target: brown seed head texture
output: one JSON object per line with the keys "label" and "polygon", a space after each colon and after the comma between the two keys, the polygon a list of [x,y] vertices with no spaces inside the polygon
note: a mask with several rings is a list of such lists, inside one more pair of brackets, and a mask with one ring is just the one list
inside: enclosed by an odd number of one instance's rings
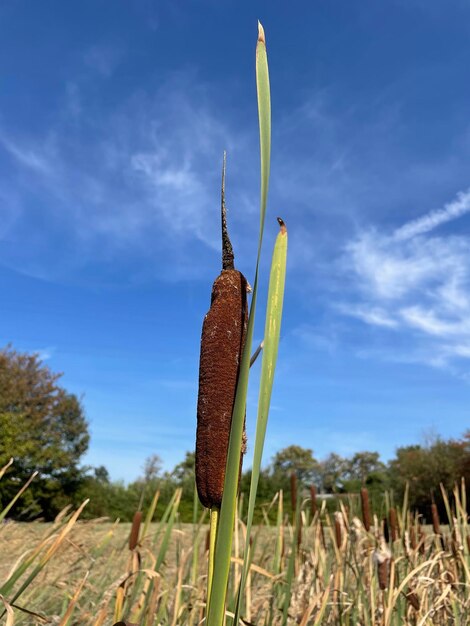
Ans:
{"label": "brown seed head texture", "polygon": [[312,520],[315,515],[317,510],[317,502],[316,500],[317,496],[317,492],[315,484],[310,486],[311,506],[311,514]]}
{"label": "brown seed head texture", "polygon": [[433,531],[435,535],[439,535],[441,534],[440,527],[440,523],[437,505],[434,503],[431,504],[431,509],[432,521]]}
{"label": "brown seed head texture", "polygon": [[374,552],[373,558],[377,566],[377,572],[379,584],[379,588],[383,591],[388,587],[389,580],[391,553],[390,551],[384,542],[381,542]]}
{"label": "brown seed head texture", "polygon": [[247,281],[239,271],[232,269],[222,271],[215,281],[212,289],[211,306],[204,320],[201,341],[199,380],[199,390],[197,410],[196,459],[196,483],[200,501],[206,508],[220,507],[222,496],[232,416],[241,357],[246,336],[248,316],[247,295]]}
{"label": "brown seed head texture", "polygon": [[391,534],[391,539],[392,543],[394,542],[400,537],[399,532],[397,513],[396,509],[393,507],[391,507],[389,513],[390,526]]}
{"label": "brown seed head texture", "polygon": [[[240,366],[246,335],[248,319],[247,293],[250,287],[244,276],[234,268],[234,254],[227,227],[225,193],[226,153],[224,152],[222,172],[221,201],[222,270],[212,286],[211,307],[204,320],[201,341],[197,414],[196,459],[195,465],[197,490],[201,503],[208,508],[217,507],[221,505],[233,410]],[[239,472],[241,476],[242,458],[246,448],[246,434],[244,430],[243,435]]]}
{"label": "brown seed head texture", "polygon": [[129,548],[132,552],[135,549],[138,543],[140,527],[142,519],[142,511],[137,511],[134,515],[131,529],[129,539]]}
{"label": "brown seed head texture", "polygon": [[335,516],[335,538],[336,544],[338,548],[341,548],[342,544],[342,517],[340,513],[336,511]]}
{"label": "brown seed head texture", "polygon": [[366,531],[369,531],[371,526],[371,519],[369,497],[367,488],[363,487],[360,492],[361,499],[361,503],[363,522]]}

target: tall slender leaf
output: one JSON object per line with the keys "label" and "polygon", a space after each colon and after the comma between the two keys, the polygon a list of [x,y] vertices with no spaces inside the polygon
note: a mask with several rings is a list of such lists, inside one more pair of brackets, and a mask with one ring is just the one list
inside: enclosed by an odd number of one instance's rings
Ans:
{"label": "tall slender leaf", "polygon": [[263,237],[269,178],[271,134],[271,115],[269,79],[264,31],[260,23],[256,51],[256,74],[260,137],[261,173],[260,198],[260,228],[253,294],[248,324],[246,340],[241,362],[233,413],[226,467],[226,471],[214,560],[216,574],[212,586],[209,611],[207,619],[208,626],[219,626],[223,625],[226,593],[230,567],[233,529],[235,514],[239,473],[239,462],[241,451],[246,402],[251,351],[257,301],[259,264]]}

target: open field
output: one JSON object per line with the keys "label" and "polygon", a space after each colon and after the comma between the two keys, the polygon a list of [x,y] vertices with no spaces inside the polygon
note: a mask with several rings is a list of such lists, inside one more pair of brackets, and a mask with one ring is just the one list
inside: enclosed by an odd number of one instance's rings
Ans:
{"label": "open field", "polygon": [[[451,526],[425,527],[403,507],[390,509],[386,521],[364,519],[357,501],[331,515],[305,500],[292,521],[284,514],[282,497],[277,497],[270,507],[278,522],[258,525],[252,533],[253,560],[244,596],[242,614],[246,622],[257,624],[394,625],[468,624],[470,617],[470,561],[466,518],[457,490],[454,495],[455,514]],[[99,520],[78,522],[69,511],[53,524],[7,522],[0,526],[0,581],[8,612],[1,618],[11,624],[50,624],[95,626],[110,625],[120,619],[148,626],[155,624],[198,624],[204,617],[207,569],[207,517],[202,516],[198,525],[178,523],[178,493],[160,521],[134,526],[133,550],[129,545],[132,525]],[[227,610],[229,615],[233,611],[242,562],[245,526],[239,519],[235,531]]]}

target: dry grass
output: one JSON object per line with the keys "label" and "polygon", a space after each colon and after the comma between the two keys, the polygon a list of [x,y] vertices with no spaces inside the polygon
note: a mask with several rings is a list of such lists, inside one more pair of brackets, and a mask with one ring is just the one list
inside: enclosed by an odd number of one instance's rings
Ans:
{"label": "dry grass", "polygon": [[[343,508],[332,517],[318,509],[312,521],[310,500],[303,501],[296,529],[287,517],[283,519],[281,498],[272,503],[281,512],[275,525],[264,524],[256,528],[253,537],[254,557],[247,583],[242,614],[247,621],[256,624],[308,624],[389,626],[462,625],[470,623],[470,559],[467,541],[467,519],[457,491],[451,528],[440,524],[438,536],[426,526],[424,540],[412,542],[410,536],[422,537],[422,528],[406,509],[395,509],[396,541],[385,542],[382,522],[374,518],[368,533],[360,519],[360,503]],[[129,550],[130,524],[113,524],[104,520],[74,523],[58,545],[57,550],[15,601],[15,593],[67,525],[66,514],[54,524],[30,523],[7,523],[0,526],[0,583],[4,582],[40,546],[35,559],[3,597],[13,606],[14,623],[28,625],[48,623],[64,626],[101,626],[124,618],[143,625],[164,624],[198,624],[204,617],[207,563],[206,541],[207,525],[179,524],[177,520],[178,497],[174,500],[163,523],[149,524],[145,538],[141,536],[134,550]],[[240,520],[236,528],[227,610],[231,614],[241,570],[245,527]]]}

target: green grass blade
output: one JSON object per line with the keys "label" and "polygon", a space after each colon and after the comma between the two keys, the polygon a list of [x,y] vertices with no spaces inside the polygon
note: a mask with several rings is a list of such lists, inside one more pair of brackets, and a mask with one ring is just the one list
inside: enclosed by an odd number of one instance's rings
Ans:
{"label": "green grass blade", "polygon": [[[56,553],[59,548],[63,543],[66,537],[70,532],[84,508],[88,504],[89,500],[87,499],[82,504],[74,513],[53,542],[39,559],[38,563],[22,584],[11,600],[11,603],[15,603],[22,593],[23,593]],[[2,595],[6,595],[10,590],[9,585],[11,584],[12,578],[1,588]]]}
{"label": "green grass blade", "polygon": [[13,456],[6,465],[1,468],[0,469],[0,480],[4,475],[5,473],[8,469],[13,463],[14,461]]}
{"label": "green grass blade", "polygon": [[[5,517],[29,486],[34,479],[38,474],[36,470],[27,481],[21,488],[7,505],[0,513],[0,522],[2,522]],[[8,465],[3,468],[2,467],[2,471],[6,469]]]}
{"label": "green grass blade", "polygon": [[207,626],[222,626],[224,618],[225,603],[230,566],[232,539],[238,487],[239,465],[245,416],[250,360],[257,300],[259,264],[263,237],[269,179],[271,132],[271,115],[268,68],[264,32],[260,23],[256,55],[256,74],[260,135],[261,173],[260,214],[260,229],[254,285],[245,346],[242,357],[233,413],[226,467],[226,471],[214,560],[215,574],[211,592],[209,611],[207,618]]}
{"label": "green grass blade", "polygon": [[298,539],[300,530],[300,498],[297,499],[292,539],[291,549],[286,576],[286,582],[282,618],[282,626],[286,626],[288,621],[288,612],[290,604],[295,571],[295,562],[298,543]]}
{"label": "green grass blade", "polygon": [[147,536],[150,524],[154,516],[159,497],[160,493],[160,489],[157,489],[154,494],[151,504],[147,512],[142,533],[141,538],[142,543]]}
{"label": "green grass blade", "polygon": [[182,493],[182,489],[180,488],[176,490],[168,521],[166,525],[165,531],[160,548],[158,553],[156,562],[154,570],[158,572],[159,571],[167,552],[171,536],[171,534],[175,521],[181,498]]}

